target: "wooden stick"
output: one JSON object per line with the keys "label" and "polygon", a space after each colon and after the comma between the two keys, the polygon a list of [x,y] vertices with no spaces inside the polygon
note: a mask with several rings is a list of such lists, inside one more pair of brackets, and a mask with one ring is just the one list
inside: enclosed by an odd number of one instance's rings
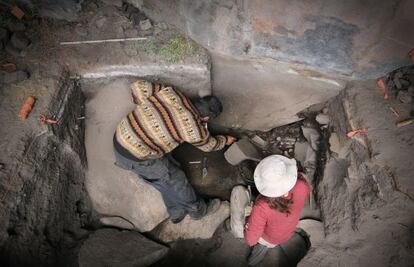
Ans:
{"label": "wooden stick", "polygon": [[409,125],[413,123],[414,121],[414,119],[406,119],[408,120],[404,120],[402,121],[397,123],[396,125],[398,128],[401,127]]}
{"label": "wooden stick", "polygon": [[60,45],[69,45],[86,44],[91,44],[102,43],[115,42],[134,41],[145,40],[148,38],[144,37],[134,37],[132,38],[122,38],[108,39],[94,40],[76,41],[64,42],[60,42]]}

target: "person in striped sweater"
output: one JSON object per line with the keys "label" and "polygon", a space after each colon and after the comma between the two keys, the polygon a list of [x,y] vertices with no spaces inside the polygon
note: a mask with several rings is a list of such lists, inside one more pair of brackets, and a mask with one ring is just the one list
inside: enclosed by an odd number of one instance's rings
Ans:
{"label": "person in striped sweater", "polygon": [[192,102],[189,98],[175,88],[150,82],[145,80],[138,80],[131,85],[133,100],[137,106],[121,120],[116,129],[113,140],[116,162],[117,166],[132,171],[148,182],[160,191],[172,222],[177,224],[188,214],[194,219],[200,219],[207,214],[211,213],[218,209],[221,202],[217,199],[211,200],[207,205],[204,199],[197,195],[189,183],[185,174],[180,168],[179,164],[172,158],[170,152],[182,143],[187,142],[206,152],[221,150],[235,141],[234,137],[221,135],[213,136],[208,131],[206,121],[221,114],[222,106],[219,100],[213,96],[204,97]]}

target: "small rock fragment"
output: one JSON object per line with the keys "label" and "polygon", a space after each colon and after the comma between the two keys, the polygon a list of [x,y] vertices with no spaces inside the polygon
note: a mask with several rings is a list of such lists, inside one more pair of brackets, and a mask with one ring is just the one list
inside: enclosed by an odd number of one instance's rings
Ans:
{"label": "small rock fragment", "polygon": [[88,34],[88,32],[86,28],[81,25],[83,24],[77,24],[75,28],[76,35],[77,33],[80,36],[87,36]]}
{"label": "small rock fragment", "polygon": [[11,55],[17,57],[23,57],[27,54],[25,52],[19,49],[18,49],[15,47],[9,42],[6,46],[5,49],[6,52]]}
{"label": "small rock fragment", "polygon": [[249,139],[253,142],[253,143],[263,149],[264,148],[268,145],[268,142],[259,136],[257,135],[256,135]]}
{"label": "small rock fragment", "polygon": [[25,71],[20,70],[15,72],[5,73],[3,76],[3,82],[7,84],[16,83],[21,82],[29,78],[31,76]]}
{"label": "small rock fragment", "polygon": [[152,28],[152,25],[150,20],[148,19],[144,19],[146,20],[142,20],[139,22],[140,28],[140,29],[144,31],[149,30]]}
{"label": "small rock fragment", "polygon": [[11,32],[15,32],[22,31],[26,30],[26,25],[25,27],[24,23],[20,22],[9,22],[7,26],[7,27]]}
{"label": "small rock fragment", "polygon": [[160,22],[160,23],[155,24],[156,27],[161,29],[162,30],[167,30],[168,29],[168,25],[164,22]]}
{"label": "small rock fragment", "polygon": [[12,34],[10,41],[13,46],[18,49],[23,50],[27,48],[30,44],[30,40],[27,37],[23,32],[16,32]]}
{"label": "small rock fragment", "polygon": [[277,144],[273,144],[270,148],[270,152],[273,154],[281,154],[283,153],[279,148]]}
{"label": "small rock fragment", "polygon": [[99,18],[95,21],[95,24],[97,28],[101,28],[106,24],[107,20],[107,18],[103,17]]}
{"label": "small rock fragment", "polygon": [[395,86],[399,91],[402,87],[402,86],[399,79],[400,78],[394,77],[393,81],[395,85]]}
{"label": "small rock fragment", "polygon": [[337,133],[333,132],[332,132],[329,139],[330,149],[333,152],[339,154],[341,147]]}
{"label": "small rock fragment", "polygon": [[412,101],[412,94],[408,91],[402,90],[398,92],[397,98],[400,102],[404,103],[408,104],[406,103],[411,103]]}
{"label": "small rock fragment", "polygon": [[276,139],[279,143],[282,139],[279,135]]}
{"label": "small rock fragment", "polygon": [[321,125],[325,125],[329,124],[330,119],[328,115],[326,114],[321,113],[317,115],[315,119],[316,119],[317,122]]}

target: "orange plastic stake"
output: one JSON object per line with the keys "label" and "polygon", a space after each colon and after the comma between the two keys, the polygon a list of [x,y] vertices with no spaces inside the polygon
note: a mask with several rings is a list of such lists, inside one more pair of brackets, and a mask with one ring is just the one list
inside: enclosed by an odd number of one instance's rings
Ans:
{"label": "orange plastic stake", "polygon": [[347,133],[348,138],[349,137],[353,137],[359,134],[363,134],[367,132],[368,130],[368,128],[361,128],[359,129],[353,130]]}
{"label": "orange plastic stake", "polygon": [[17,18],[20,20],[22,19],[25,14],[18,6],[13,6],[11,10],[11,14],[12,14]]}
{"label": "orange plastic stake", "polygon": [[384,95],[384,99],[386,99],[386,101],[389,97],[389,91],[387,86],[383,78],[381,78],[377,80],[377,86],[383,91]]}
{"label": "orange plastic stake", "polygon": [[42,114],[40,114],[39,121],[43,124],[56,124],[59,122],[55,120],[50,118],[46,117],[46,115]]}
{"label": "orange plastic stake", "polygon": [[21,108],[18,116],[22,119],[26,119],[31,111],[32,111],[35,101],[35,98],[33,96],[29,96],[25,101],[22,106]]}

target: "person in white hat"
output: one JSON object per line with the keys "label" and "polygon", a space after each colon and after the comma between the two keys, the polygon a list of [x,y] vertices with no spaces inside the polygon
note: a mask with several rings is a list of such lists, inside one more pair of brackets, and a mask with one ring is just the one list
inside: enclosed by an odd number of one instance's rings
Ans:
{"label": "person in white hat", "polygon": [[[305,178],[304,174],[298,173],[296,160],[279,155],[271,155],[260,161],[254,172],[254,180],[256,188],[260,194],[256,199],[247,223],[244,224],[245,216],[232,216],[239,213],[232,208],[241,203],[231,203],[232,211],[231,226],[233,234],[237,237],[244,237],[248,245],[253,247],[248,260],[249,265],[254,265],[258,263],[265,257],[267,250],[285,242],[289,240],[293,234],[299,221],[300,216],[306,197],[310,194],[311,188]],[[231,201],[235,200],[243,202],[243,204],[248,205],[250,197],[247,190],[237,185],[232,192]],[[244,225],[245,229],[236,226]]]}

